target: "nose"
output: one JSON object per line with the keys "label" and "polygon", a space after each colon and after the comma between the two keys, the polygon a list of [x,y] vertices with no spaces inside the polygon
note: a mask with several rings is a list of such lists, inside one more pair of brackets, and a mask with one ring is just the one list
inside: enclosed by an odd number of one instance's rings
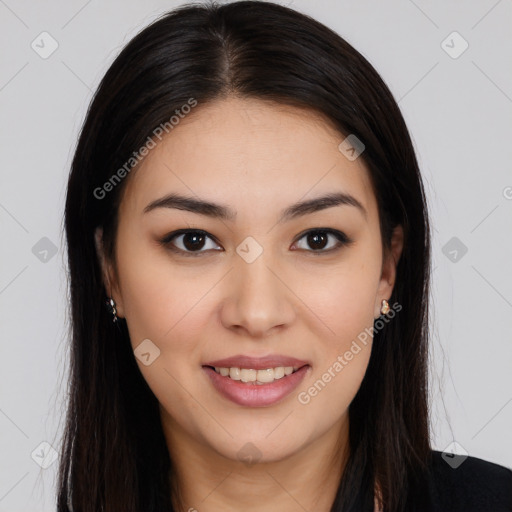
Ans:
{"label": "nose", "polygon": [[221,322],[227,329],[244,332],[251,337],[262,338],[278,327],[282,329],[291,324],[295,316],[292,287],[287,282],[286,276],[265,259],[263,254],[252,263],[248,263],[241,258],[235,263],[235,267],[229,274],[229,283],[226,289],[226,295],[221,312]]}

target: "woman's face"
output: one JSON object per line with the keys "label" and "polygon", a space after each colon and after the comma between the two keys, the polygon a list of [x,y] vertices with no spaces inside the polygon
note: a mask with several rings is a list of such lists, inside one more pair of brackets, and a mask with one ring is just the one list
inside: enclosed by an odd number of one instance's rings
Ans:
{"label": "woman's face", "polygon": [[[337,147],[345,138],[318,115],[302,110],[256,100],[231,99],[200,105],[152,150],[128,179],[120,207],[116,247],[117,275],[108,270],[119,317],[125,317],[139,369],[160,403],[166,434],[201,446],[206,451],[234,460],[251,457],[274,462],[298,452],[329,433],[340,432],[347,423],[347,410],[363,379],[370,357],[372,338],[367,333],[380,313],[381,300],[391,296],[401,246],[400,229],[395,240],[394,258],[383,258],[377,204],[363,158],[350,159]],[[204,365],[218,360],[238,356],[258,358],[292,358],[296,360],[228,361],[218,366],[232,369],[218,373]],[[296,207],[330,194],[353,196],[353,204],[326,202],[308,207]],[[154,203],[172,194],[217,205],[193,210],[193,203],[175,202]],[[280,367],[303,367],[288,377]],[[237,372],[236,367],[253,369],[259,366],[262,372]],[[173,231],[186,229],[191,233],[169,236]],[[272,383],[249,383],[255,379]]]}

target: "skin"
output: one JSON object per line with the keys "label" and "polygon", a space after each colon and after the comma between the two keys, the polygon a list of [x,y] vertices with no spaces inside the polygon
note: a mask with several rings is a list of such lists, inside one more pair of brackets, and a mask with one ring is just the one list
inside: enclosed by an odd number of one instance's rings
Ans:
{"label": "skin", "polygon": [[[149,338],[161,353],[148,367],[137,360],[139,368],[160,403],[162,424],[181,495],[172,497],[179,510],[204,512],[273,511],[329,511],[344,467],[348,436],[348,407],[359,389],[369,361],[372,339],[306,406],[298,402],[296,395],[312,386],[380,314],[381,300],[390,298],[403,243],[403,229],[398,225],[393,235],[392,252],[383,254],[377,203],[363,158],[350,161],[337,149],[344,137],[324,118],[311,111],[259,101],[231,97],[208,105],[198,105],[145,159],[128,178],[120,206],[115,265],[102,259],[106,289],[116,302],[118,316],[126,319],[133,348]],[[214,389],[201,367],[205,362],[237,354],[259,355],[283,354],[310,361],[312,365],[298,389],[276,405],[254,408],[239,406],[225,399]],[[227,205],[238,213],[234,221],[223,221],[183,210],[159,208],[143,214],[145,206],[172,191]],[[356,207],[345,205],[333,207],[278,224],[278,214],[292,203],[337,191],[347,192],[357,198],[368,212],[366,218]],[[202,229],[209,233],[198,257],[179,255],[158,243],[166,234],[181,228]],[[343,231],[354,243],[329,252],[338,242],[332,234],[319,250],[302,233],[313,228],[329,228]],[[235,252],[238,245],[250,235],[263,247],[263,254],[249,264]],[[257,447],[262,457],[255,464],[240,462],[238,452],[248,441]],[[183,235],[172,242],[185,251]]]}

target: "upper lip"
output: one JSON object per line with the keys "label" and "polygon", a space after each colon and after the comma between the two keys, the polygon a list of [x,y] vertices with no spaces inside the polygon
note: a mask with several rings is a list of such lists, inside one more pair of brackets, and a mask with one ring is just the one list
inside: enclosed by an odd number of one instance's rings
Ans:
{"label": "upper lip", "polygon": [[227,368],[234,367],[258,370],[279,367],[295,367],[299,368],[306,365],[309,365],[309,362],[292,357],[290,357],[283,355],[269,355],[261,357],[242,355],[236,355],[226,358],[212,361],[204,363],[203,366],[210,366],[219,368]]}

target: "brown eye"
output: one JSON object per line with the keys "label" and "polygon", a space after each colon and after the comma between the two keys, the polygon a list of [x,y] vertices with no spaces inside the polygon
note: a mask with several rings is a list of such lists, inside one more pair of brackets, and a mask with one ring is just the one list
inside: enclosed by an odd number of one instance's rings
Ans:
{"label": "brown eye", "polygon": [[187,233],[182,235],[182,244],[186,250],[193,251],[201,249],[204,246],[206,237],[202,234],[192,233]]}
{"label": "brown eye", "polygon": [[343,233],[337,230],[325,229],[316,229],[314,230],[310,230],[304,234],[299,239],[299,241],[303,239],[306,241],[307,248],[302,247],[301,249],[304,249],[310,252],[324,253],[333,251],[351,243],[352,241]]}
{"label": "brown eye", "polygon": [[200,230],[179,230],[165,236],[160,242],[163,245],[175,252],[181,253],[187,256],[191,255],[194,256],[211,250],[215,250],[215,244],[208,245],[208,241],[213,241],[213,238],[204,231]]}
{"label": "brown eye", "polygon": [[316,250],[325,248],[329,241],[329,237],[327,233],[319,232],[314,232],[306,235],[306,239],[308,244],[311,248]]}

